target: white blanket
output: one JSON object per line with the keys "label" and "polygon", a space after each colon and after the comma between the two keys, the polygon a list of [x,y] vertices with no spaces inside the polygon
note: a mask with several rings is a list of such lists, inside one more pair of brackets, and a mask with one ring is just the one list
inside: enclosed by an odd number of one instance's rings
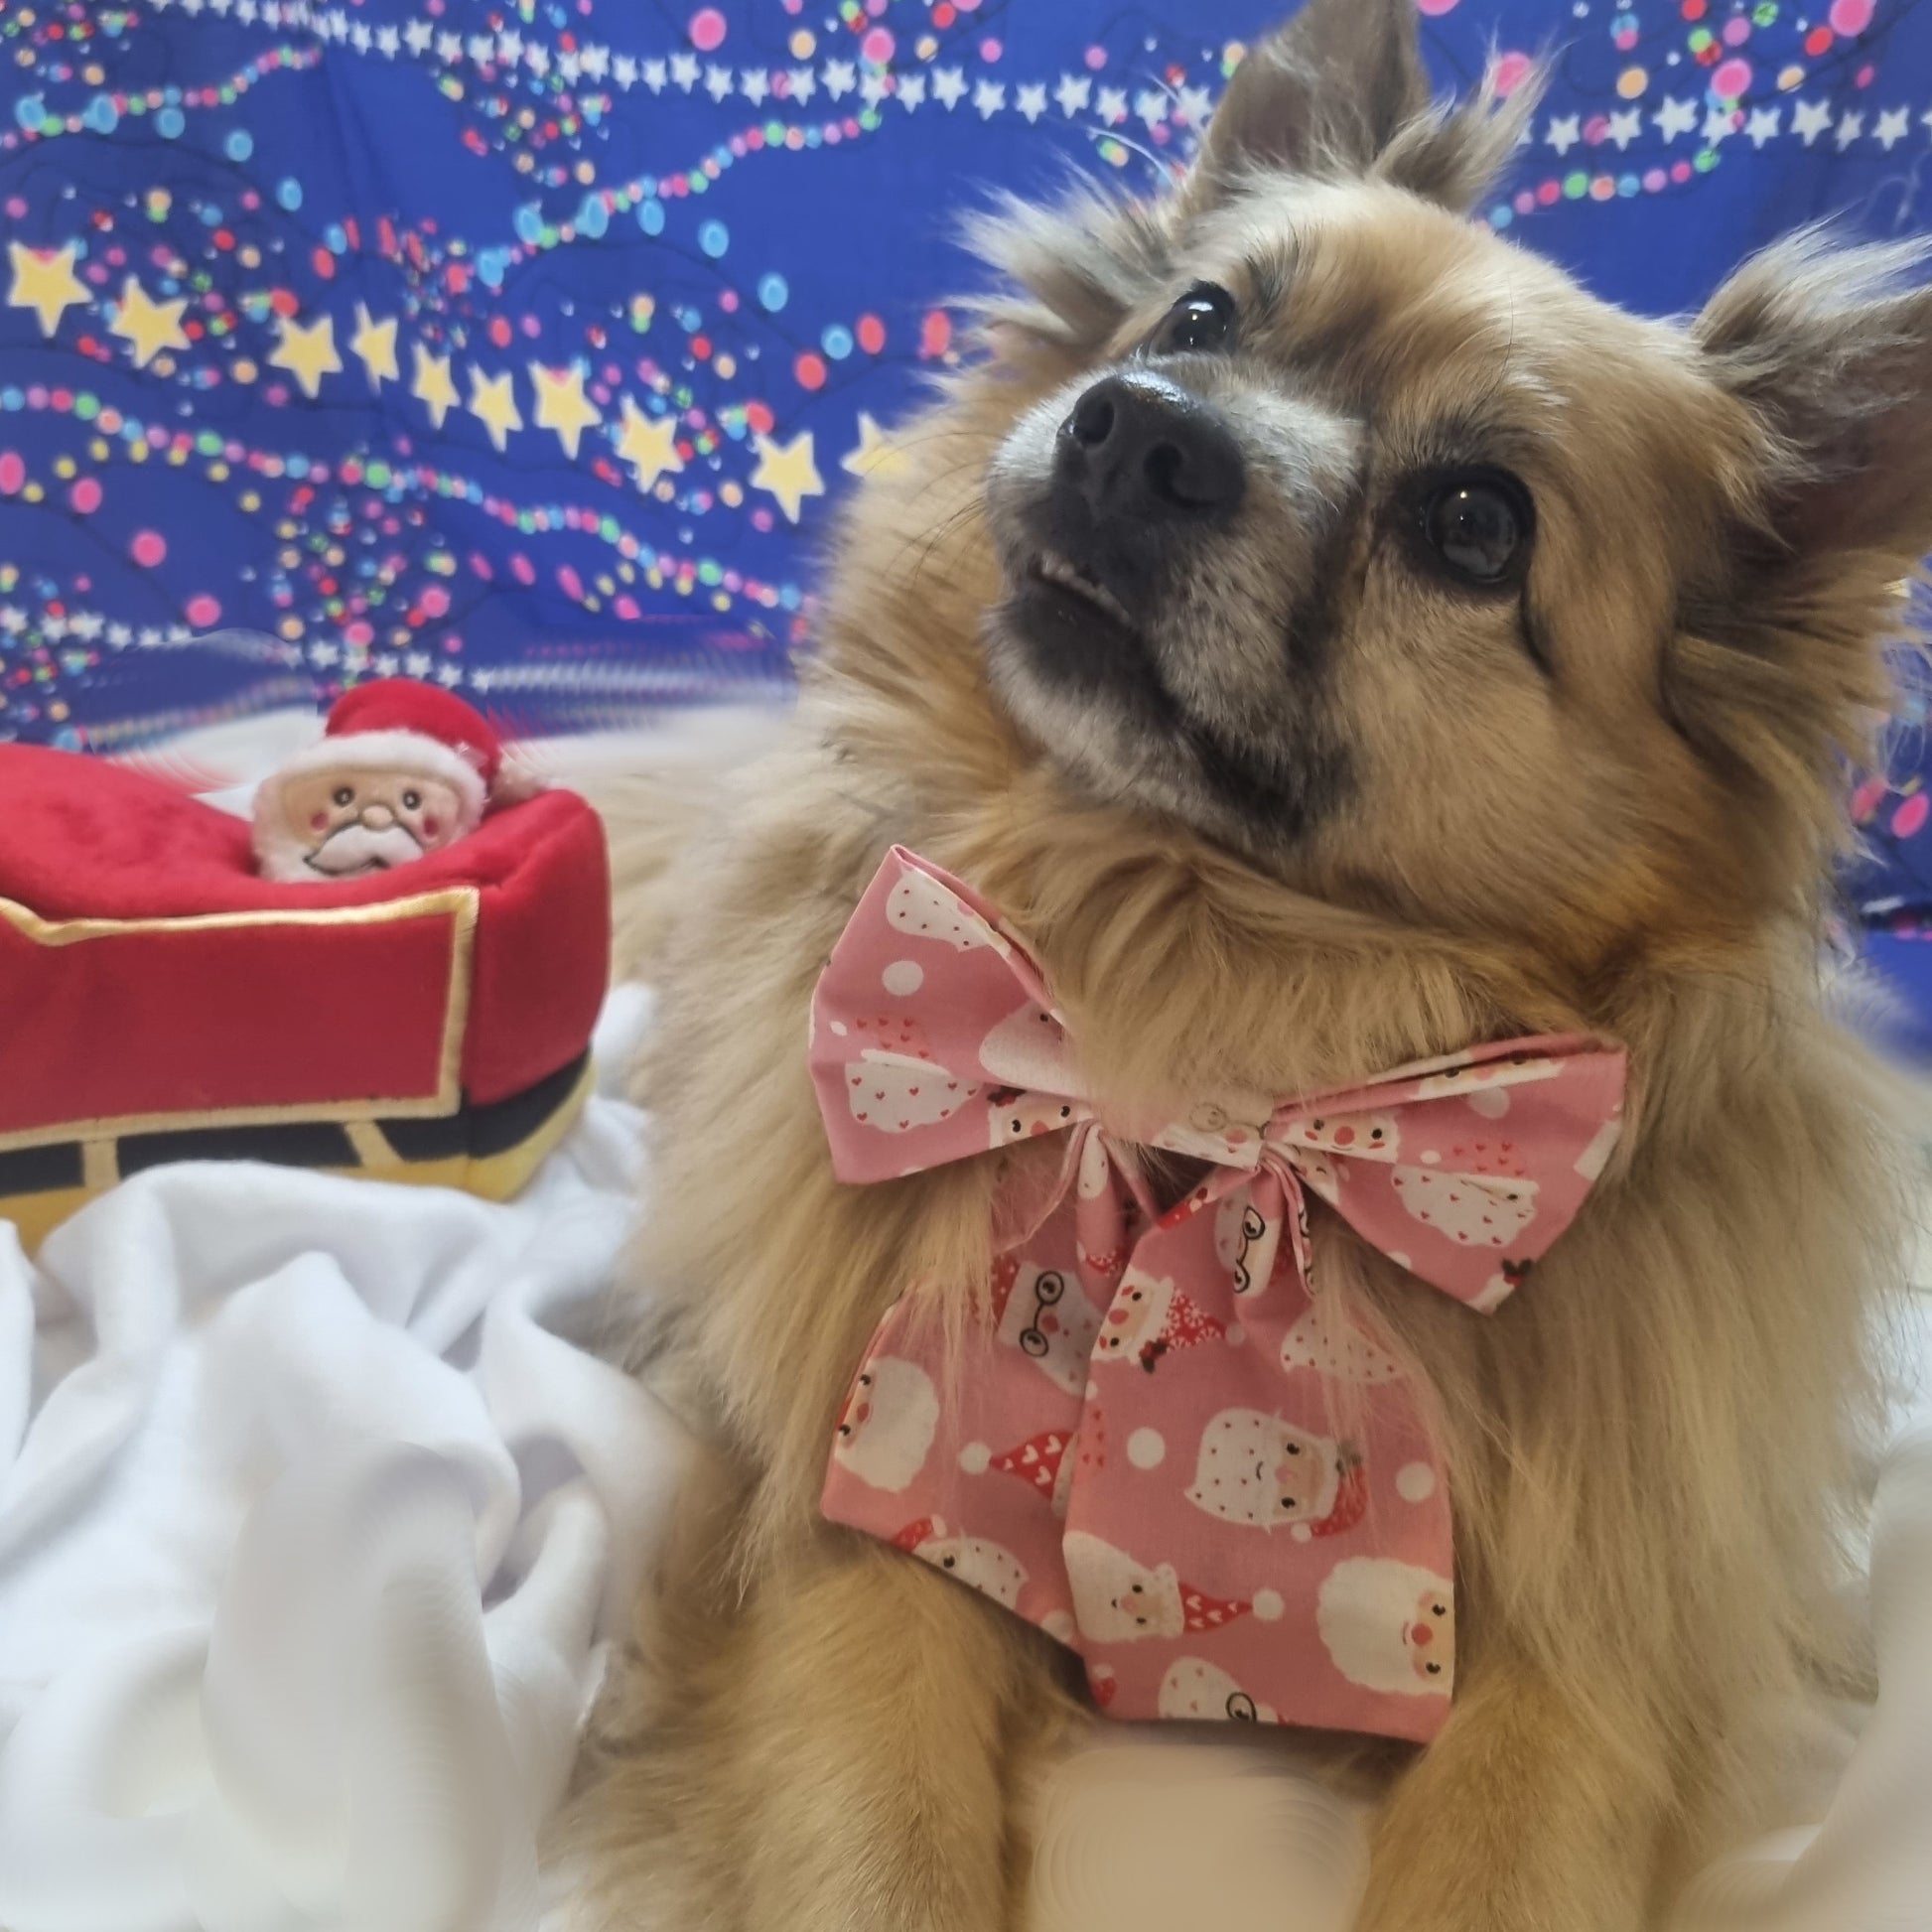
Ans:
{"label": "white blanket", "polygon": [[[560,1797],[583,1714],[650,1552],[680,1461],[681,1434],[655,1403],[594,1351],[621,1324],[610,1298],[636,1195],[639,1120],[607,1094],[517,1203],[497,1207],[455,1194],[253,1167],[187,1166],[144,1173],[75,1217],[29,1268],[0,1222],[0,1927],[28,1932],[518,1932],[537,1920],[536,1829]],[[1329,1932],[1344,1922],[1360,1862],[1360,1819],[1250,1746],[1106,1725],[1042,1793],[1035,1886],[1040,1932],[1171,1932],[1212,1898],[1219,1932]],[[1932,1409],[1902,1429],[1880,1498],[1872,1586],[1883,1675],[1881,1701],[1840,1781],[1853,1730],[1793,1739],[1819,1784],[1793,1797],[1792,1831],[1707,1875],[1692,1923],[1707,1932],[1928,1932],[1932,1908]],[[615,999],[599,1043],[608,1070],[641,1022],[640,996]]]}

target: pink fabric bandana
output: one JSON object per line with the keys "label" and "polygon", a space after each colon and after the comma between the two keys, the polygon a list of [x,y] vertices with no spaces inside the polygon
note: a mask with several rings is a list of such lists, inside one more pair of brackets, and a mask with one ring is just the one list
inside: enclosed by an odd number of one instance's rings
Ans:
{"label": "pink fabric bandana", "polygon": [[[1378,1337],[1336,1313],[1311,1279],[1308,1198],[1311,1194],[1402,1267],[1480,1311],[1496,1308],[1572,1219],[1616,1145],[1624,1055],[1591,1039],[1543,1037],[1485,1046],[1311,1100],[1202,1103],[1183,1121],[1122,1135],[1094,1117],[1035,964],[996,914],[959,882],[896,847],[865,896],[815,989],[810,1063],[839,1177],[857,1183],[899,1176],[1050,1132],[1067,1140],[1059,1181],[1045,1201],[1000,1203],[1021,1224],[996,1261],[990,1314],[949,1351],[938,1326],[901,1299],[879,1324],[840,1420],[822,1503],[826,1516],[895,1543],[1029,1619],[1081,1655],[1096,1703],[1116,1717],[1280,1722],[1428,1740],[1446,1720],[1454,1668],[1451,1539],[1446,1473],[1403,1369]],[[1197,1186],[1163,1213],[1125,1147],[1129,1139],[1212,1163]]]}

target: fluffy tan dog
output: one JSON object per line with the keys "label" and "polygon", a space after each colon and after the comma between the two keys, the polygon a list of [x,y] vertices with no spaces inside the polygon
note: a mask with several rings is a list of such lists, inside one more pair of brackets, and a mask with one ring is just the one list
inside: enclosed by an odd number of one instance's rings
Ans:
{"label": "fluffy tan dog", "polygon": [[1896,1270],[1894,1180],[1868,1070],[1816,1005],[1816,914],[1840,823],[1840,759],[1872,722],[1897,582],[1932,543],[1932,299],[1899,284],[1909,258],[1795,240],[1745,267],[1684,328],[1627,317],[1464,217],[1529,111],[1522,98],[1430,108],[1408,0],[1317,0],[1241,66],[1188,178],[1164,201],[1006,209],[981,234],[1007,289],[985,309],[986,358],[959,376],[846,517],[811,682],[784,746],[674,821],[661,797],[617,811],[623,919],[634,955],[662,938],[649,1272],[666,1309],[653,1370],[708,1422],[715,1450],[593,1754],[582,1811],[614,1923],[685,1932],[999,1932],[1020,1922],[1027,1849],[1014,1821],[1031,1771],[1082,1713],[1063,1651],[923,1565],[822,1522],[816,1505],[840,1402],[874,1322],[908,1283],[974,1319],[1004,1154],[867,1189],[836,1184],[805,1064],[806,1009],[816,974],[889,845],[899,841],[976,885],[1035,948],[1101,1103],[1147,1118],[1204,1091],[1320,1089],[1478,1040],[1581,1029],[1625,1042],[1636,1087],[1613,1168],[1535,1280],[1488,1319],[1422,1288],[1318,1211],[1322,1292],[1374,1312],[1437,1390],[1453,1485],[1462,1653],[1452,1717],[1428,1750],[1358,1749],[1389,1773],[1363,1932],[1634,1932],[1748,1805],[1768,1713],[1844,1654],[1828,1600],[1840,1536],[1856,1508],[1872,1302]]}

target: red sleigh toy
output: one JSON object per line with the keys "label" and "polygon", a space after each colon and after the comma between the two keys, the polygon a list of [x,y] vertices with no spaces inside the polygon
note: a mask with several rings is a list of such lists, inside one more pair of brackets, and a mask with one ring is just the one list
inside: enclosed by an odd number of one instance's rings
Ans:
{"label": "red sleigh toy", "polygon": [[350,879],[282,885],[257,876],[247,823],[141,774],[68,753],[0,746],[0,1216],[16,1221],[29,1247],[93,1193],[138,1171],[173,1159],[249,1159],[456,1185],[498,1199],[515,1191],[572,1121],[590,1087],[589,1042],[609,972],[609,882],[602,826],[591,807],[569,791],[549,791],[489,813],[468,837],[391,871]]}

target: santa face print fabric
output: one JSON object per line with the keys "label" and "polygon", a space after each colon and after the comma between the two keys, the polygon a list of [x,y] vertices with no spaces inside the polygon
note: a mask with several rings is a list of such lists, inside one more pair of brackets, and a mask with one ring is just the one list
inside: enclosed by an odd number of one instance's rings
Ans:
{"label": "santa face print fabric", "polygon": [[1310,1210],[1334,1213],[1405,1269],[1481,1312],[1496,1307],[1575,1215],[1615,1145],[1625,1071],[1620,1050],[1583,1037],[1522,1039],[1400,1070],[1363,1087],[1261,1109],[1210,1102],[1131,1140],[1209,1164],[1194,1187],[1171,1207],[1150,1197],[1128,1141],[1088,1106],[1064,1029],[1023,944],[965,885],[896,848],[862,900],[815,991],[811,1067],[839,1177],[874,1182],[1050,1134],[1065,1145],[1057,1188],[996,1259],[988,1314],[951,1347],[910,1297],[896,1304],[877,1329],[838,1423],[822,1505],[827,1516],[891,1542],[1036,1624],[1081,1655],[1096,1703],[1115,1717],[1278,1721],[1427,1741],[1445,1722],[1454,1675],[1454,1611],[1448,1477],[1411,1382],[1389,1347],[1322,1299],[1311,1275]]}

